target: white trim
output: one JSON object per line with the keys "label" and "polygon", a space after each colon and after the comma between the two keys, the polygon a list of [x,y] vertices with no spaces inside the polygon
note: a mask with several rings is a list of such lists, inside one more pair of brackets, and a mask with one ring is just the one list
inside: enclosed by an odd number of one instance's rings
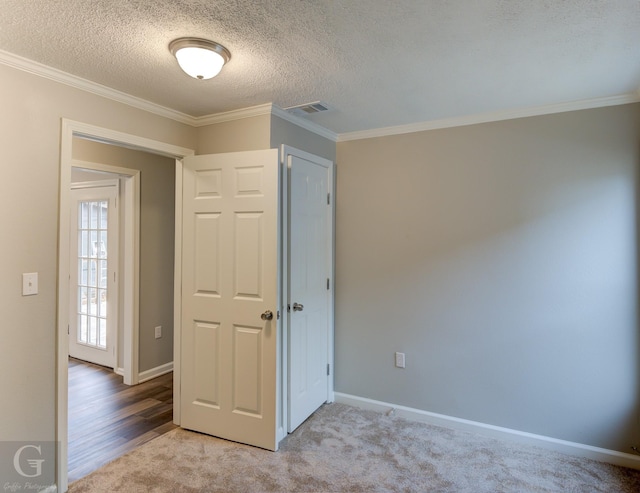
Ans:
{"label": "white trim", "polygon": [[199,127],[258,116],[274,114],[293,123],[332,140],[336,142],[337,134],[316,124],[301,119],[289,114],[280,108],[270,103],[197,117],[169,108],[103,85],[48,66],[0,49],[0,63],[13,68],[44,78],[139,109],[194,127]]}
{"label": "white trim", "polygon": [[112,144],[123,147],[173,158],[181,158],[185,156],[196,154],[193,150],[138,136],[89,124],[63,119],[63,122],[67,122],[73,127],[73,136],[81,137],[98,142]]}
{"label": "white trim", "polygon": [[334,132],[311,121],[295,116],[275,105],[272,105],[271,114],[294,124],[311,132],[335,142],[339,141],[339,135]]}
{"label": "white trim", "polygon": [[118,374],[116,375],[124,376],[124,368],[120,367],[116,367],[114,370],[114,373]]}
{"label": "white trim", "polygon": [[[73,137],[78,136],[98,141],[179,159],[194,154],[193,150],[137,136],[63,118],[61,122],[59,195],[59,210],[58,225],[59,231],[69,231],[69,211]],[[68,485],[68,338],[67,331],[69,315],[69,305],[64,303],[59,303],[57,322],[56,419],[56,439],[60,445],[56,466],[56,479],[58,491],[67,491]],[[57,295],[59,301],[68,288],[69,262],[69,237],[60,233],[58,240],[58,262]],[[176,231],[181,231],[181,224],[176,224]],[[180,402],[179,394],[174,402]],[[174,397],[179,390],[174,389]],[[174,330],[180,331],[179,325]]]}
{"label": "white trim", "polygon": [[634,103],[640,102],[640,90],[625,94],[560,103],[507,110],[400,125],[338,134],[318,124],[292,115],[281,108],[271,103],[197,117],[186,114],[76,76],[0,49],[0,63],[50,80],[121,103],[194,127],[198,127],[268,114],[272,114],[335,142],[357,140],[448,128],[527,117]]}
{"label": "white trim", "polygon": [[181,326],[182,314],[181,310],[182,292],[182,215],[183,193],[183,162],[176,158],[175,165],[175,232],[174,255],[174,321],[173,344],[173,355],[174,363],[173,386],[174,401],[173,408],[173,423],[179,426],[181,422],[181,409],[180,405],[181,385]]}
{"label": "white trim", "polygon": [[89,181],[71,182],[71,190],[77,190],[91,188],[114,187],[119,192],[119,179],[108,179],[106,180]]}
{"label": "white trim", "polygon": [[275,106],[270,103],[260,105],[234,110],[197,117],[192,117],[192,121],[191,125],[195,127],[199,127],[238,120],[248,118],[272,114],[272,108]]}
{"label": "white trim", "polygon": [[[132,176],[140,173],[138,170],[116,166],[109,165],[101,163],[97,163],[84,161],[76,159],[72,159],[71,166],[74,167],[89,169],[96,171],[128,176]],[[95,139],[89,139],[92,140],[97,140]],[[97,182],[100,183],[101,181]]]}
{"label": "white trim", "polygon": [[[56,407],[56,440],[59,444],[58,455],[56,462],[56,486],[59,491],[67,492],[68,482],[68,351],[69,303],[61,303],[61,299],[67,300],[70,268],[70,260],[69,256],[70,240],[69,235],[58,234],[58,267],[57,271],[58,279],[57,293],[58,307],[57,330]],[[70,218],[68,213],[71,199],[70,194],[73,129],[66,120],[62,120],[61,138],[59,192],[59,213],[58,232],[70,231]]]}
{"label": "white trim", "polygon": [[142,383],[153,379],[173,371],[174,365],[173,361],[159,366],[139,373],[138,378],[138,383]]}
{"label": "white trim", "polygon": [[422,422],[457,430],[468,431],[496,438],[524,444],[534,445],[546,449],[574,456],[591,459],[640,470],[640,456],[545,436],[444,415],[408,407],[337,392],[335,392],[336,402],[350,405],[364,409],[387,413],[391,412],[395,415],[414,421]]}
{"label": "white trim", "polygon": [[260,105],[208,115],[200,117],[194,117],[191,123],[194,127],[199,127],[227,122],[264,115],[273,115],[323,137],[335,142],[338,140],[338,134],[328,129],[308,120],[293,115],[272,103],[269,103]]}
{"label": "white trim", "polygon": [[381,137],[432,130],[456,127],[514,119],[588,109],[635,103],[640,101],[640,91],[626,94],[561,103],[506,110],[416,123],[412,124],[343,133],[338,135],[338,142]]}
{"label": "white trim", "polygon": [[0,49],[0,63],[25,72],[51,80],[93,94],[133,107],[186,124],[192,125],[193,117],[183,113],[148,101],[68,73],[8,52]]}
{"label": "white trim", "polygon": [[123,244],[124,248],[123,271],[123,308],[124,318],[123,337],[124,375],[123,382],[128,385],[134,385],[138,383],[139,360],[139,311],[140,289],[140,224],[141,202],[141,172],[136,169],[134,174],[128,175],[129,179],[124,180],[123,193],[125,204],[125,209],[123,229],[124,233]]}
{"label": "white trim", "polygon": [[283,144],[279,150],[278,165],[279,189],[278,220],[278,276],[278,321],[277,325],[280,342],[277,348],[277,360],[280,364],[277,369],[276,383],[277,387],[277,441],[279,442],[286,437],[287,433],[289,393],[288,370],[288,351],[289,317],[285,308],[289,295],[288,275],[289,270],[288,233],[289,229],[288,210],[289,199],[288,188],[288,169],[285,160],[285,147]]}
{"label": "white trim", "polygon": [[331,325],[329,345],[329,355],[330,373],[328,395],[328,402],[335,402],[335,307],[336,263],[336,240],[337,236],[336,231],[336,193],[337,189],[336,178],[336,163],[332,161],[330,169],[330,180],[331,194],[330,198],[331,214],[331,252],[330,250],[332,268],[330,282],[330,308],[329,321]]}

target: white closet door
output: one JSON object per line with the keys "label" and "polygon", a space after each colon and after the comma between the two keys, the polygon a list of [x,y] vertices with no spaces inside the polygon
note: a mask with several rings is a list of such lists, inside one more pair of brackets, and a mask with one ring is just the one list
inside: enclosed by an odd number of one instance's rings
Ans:
{"label": "white closet door", "polygon": [[331,293],[332,211],[328,194],[332,188],[332,162],[300,151],[288,149],[287,162],[290,174],[289,183],[289,259],[289,398],[288,431],[292,432],[320,406],[329,399],[330,379],[330,342],[332,338]]}

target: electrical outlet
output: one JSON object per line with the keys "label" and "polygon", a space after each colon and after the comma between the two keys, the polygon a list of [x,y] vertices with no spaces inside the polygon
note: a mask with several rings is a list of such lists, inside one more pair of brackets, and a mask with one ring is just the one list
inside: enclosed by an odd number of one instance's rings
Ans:
{"label": "electrical outlet", "polygon": [[405,368],[405,353],[399,352],[395,352],[395,366],[399,368]]}
{"label": "electrical outlet", "polygon": [[158,339],[162,337],[162,327],[160,326],[156,326],[155,329],[155,338]]}

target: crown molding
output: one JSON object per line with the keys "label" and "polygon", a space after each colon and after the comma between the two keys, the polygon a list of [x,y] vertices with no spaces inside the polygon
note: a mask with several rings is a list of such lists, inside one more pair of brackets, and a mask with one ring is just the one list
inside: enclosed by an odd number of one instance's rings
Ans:
{"label": "crown molding", "polygon": [[325,128],[313,123],[291,115],[275,105],[269,103],[241,109],[197,117],[192,116],[148,101],[71,74],[5,51],[0,49],[0,63],[13,68],[121,103],[194,127],[198,127],[253,117],[273,114],[290,122],[334,141],[337,141],[337,134]]}
{"label": "crown molding", "polygon": [[292,115],[276,105],[269,103],[241,109],[197,117],[186,114],[128,94],[5,51],[0,49],[0,63],[19,70],[38,76],[136,108],[194,127],[198,127],[269,114],[273,115],[335,142],[340,142],[388,136],[499,121],[512,119],[626,104],[640,102],[640,88],[635,92],[614,96],[581,100],[563,103],[537,106],[422,122],[412,124],[343,133],[338,134],[324,127],[305,119]]}
{"label": "crown molding", "polygon": [[636,92],[608,97],[588,99],[556,104],[544,105],[465,116],[423,122],[412,124],[387,127],[368,130],[343,133],[338,135],[338,142],[381,137],[418,132],[430,130],[441,129],[485,123],[535,116],[603,107],[620,105],[640,102],[640,89]]}
{"label": "crown molding", "polygon": [[191,117],[191,126],[200,127],[215,124],[264,115],[269,115],[272,113],[273,103],[267,103],[265,104],[234,110],[197,117]]}
{"label": "crown molding", "polygon": [[278,117],[314,133],[326,138],[334,142],[337,142],[339,138],[338,134],[326,128],[308,120],[295,116],[275,105],[273,105],[272,112],[273,115]]}
{"label": "crown molding", "polygon": [[121,103],[192,126],[193,117],[186,114],[145,100],[88,80],[5,51],[0,50],[0,63],[22,71],[26,72],[78,89]]}
{"label": "crown molding", "polygon": [[198,127],[232,121],[247,118],[265,115],[273,115],[285,120],[309,131],[335,142],[337,141],[338,134],[326,128],[305,119],[292,115],[278,106],[272,103],[267,103],[261,105],[198,117],[192,119],[192,125]]}

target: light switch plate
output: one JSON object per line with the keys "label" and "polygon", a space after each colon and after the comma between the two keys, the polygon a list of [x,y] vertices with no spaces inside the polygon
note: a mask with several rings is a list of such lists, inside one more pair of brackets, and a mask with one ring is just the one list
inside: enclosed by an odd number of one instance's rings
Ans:
{"label": "light switch plate", "polygon": [[23,273],[23,277],[22,292],[23,296],[35,295],[38,294],[38,272],[34,273]]}

